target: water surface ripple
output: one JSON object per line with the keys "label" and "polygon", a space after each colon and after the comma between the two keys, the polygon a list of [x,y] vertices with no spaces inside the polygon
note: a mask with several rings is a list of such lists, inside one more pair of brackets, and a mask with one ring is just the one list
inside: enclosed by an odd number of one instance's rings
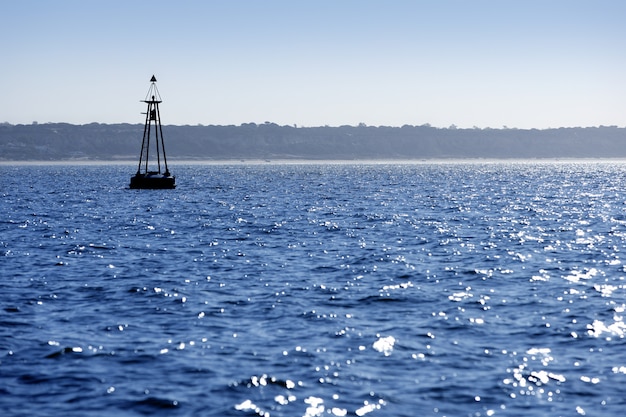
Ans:
{"label": "water surface ripple", "polygon": [[128,190],[129,166],[0,166],[2,176],[0,232],[0,405],[4,415],[71,416],[493,416],[621,415],[626,404],[625,273],[621,255],[626,246],[625,165],[617,162],[486,163],[177,165],[177,190]]}

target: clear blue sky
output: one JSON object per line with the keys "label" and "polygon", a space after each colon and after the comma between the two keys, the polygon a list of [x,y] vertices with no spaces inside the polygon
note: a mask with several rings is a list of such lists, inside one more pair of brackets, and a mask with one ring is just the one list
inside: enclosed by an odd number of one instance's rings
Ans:
{"label": "clear blue sky", "polygon": [[229,0],[105,0],[5,0],[0,2],[0,122],[142,123],[143,100],[153,73],[164,102],[161,108],[164,124],[230,124],[274,122],[283,125],[310,126],[356,124],[399,126],[404,124],[440,126],[541,128],[579,126],[626,125],[626,0],[613,0]]}

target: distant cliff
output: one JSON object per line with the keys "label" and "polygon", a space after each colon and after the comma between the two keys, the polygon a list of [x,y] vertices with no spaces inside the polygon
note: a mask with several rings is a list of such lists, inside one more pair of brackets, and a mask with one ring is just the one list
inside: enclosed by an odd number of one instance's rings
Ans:
{"label": "distant cliff", "polygon": [[[475,129],[437,128],[429,126],[376,127],[372,126],[308,127],[281,126],[271,123],[258,124],[251,123],[238,126],[164,126],[163,131],[168,159],[205,159],[210,160],[233,159],[420,159],[447,158],[626,158],[626,128],[612,127],[537,129]],[[13,125],[0,123],[0,161],[38,160],[44,161],[77,159],[98,160],[134,160],[138,158],[144,125],[118,124],[100,124],[74,125],[63,123]]]}

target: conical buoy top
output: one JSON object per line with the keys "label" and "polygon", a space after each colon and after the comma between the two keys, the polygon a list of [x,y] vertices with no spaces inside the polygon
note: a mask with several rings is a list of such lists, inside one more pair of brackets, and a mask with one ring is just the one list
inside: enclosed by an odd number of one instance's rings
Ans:
{"label": "conical buoy top", "polygon": [[157,80],[155,76],[156,75],[153,75],[150,81],[151,82],[156,82]]}

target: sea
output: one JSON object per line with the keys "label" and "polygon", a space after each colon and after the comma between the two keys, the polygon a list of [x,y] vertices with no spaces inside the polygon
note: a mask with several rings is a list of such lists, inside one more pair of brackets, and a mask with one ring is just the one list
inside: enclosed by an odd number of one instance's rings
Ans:
{"label": "sea", "polygon": [[129,190],[128,183],[135,170],[134,164],[1,164],[0,169],[0,407],[2,416],[303,416],[621,416],[626,406],[626,269],[626,161],[476,161],[362,162],[279,162],[169,163],[178,187],[173,190]]}

